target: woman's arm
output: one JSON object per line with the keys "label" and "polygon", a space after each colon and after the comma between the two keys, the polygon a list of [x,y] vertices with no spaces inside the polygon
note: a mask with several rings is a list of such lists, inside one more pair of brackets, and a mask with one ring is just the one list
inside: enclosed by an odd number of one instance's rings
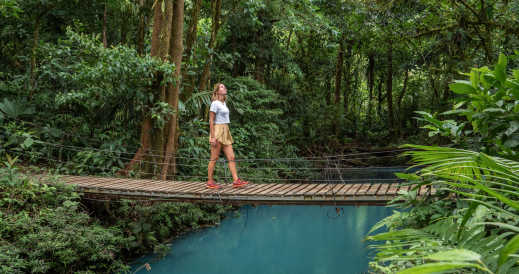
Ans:
{"label": "woman's arm", "polygon": [[209,117],[210,133],[210,141],[211,145],[215,145],[216,143],[215,137],[214,128],[215,112],[210,111],[209,113]]}

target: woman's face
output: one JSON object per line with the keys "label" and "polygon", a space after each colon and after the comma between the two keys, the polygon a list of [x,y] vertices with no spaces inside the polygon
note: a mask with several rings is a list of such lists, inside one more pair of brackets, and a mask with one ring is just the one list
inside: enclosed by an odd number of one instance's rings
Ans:
{"label": "woman's face", "polygon": [[218,94],[221,95],[225,95],[227,94],[227,90],[225,86],[226,85],[220,84],[218,91]]}

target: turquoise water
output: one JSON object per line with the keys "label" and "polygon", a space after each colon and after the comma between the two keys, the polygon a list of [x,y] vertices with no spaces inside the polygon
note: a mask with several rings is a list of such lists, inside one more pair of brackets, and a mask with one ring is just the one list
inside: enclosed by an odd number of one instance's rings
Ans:
{"label": "turquoise water", "polygon": [[226,274],[239,273],[257,274],[262,273],[328,273],[367,273],[370,252],[363,239],[371,226],[391,213],[391,209],[380,206],[341,206],[338,215],[335,207],[329,206],[265,206],[253,207],[247,206],[240,209],[239,217],[234,217],[235,213],[231,213],[219,226],[190,233],[173,242],[169,254],[157,262],[151,256],[142,258],[134,265],[139,266],[146,262],[150,263],[152,270],[148,272],[143,269],[136,273],[153,273],[205,274],[218,273]]}

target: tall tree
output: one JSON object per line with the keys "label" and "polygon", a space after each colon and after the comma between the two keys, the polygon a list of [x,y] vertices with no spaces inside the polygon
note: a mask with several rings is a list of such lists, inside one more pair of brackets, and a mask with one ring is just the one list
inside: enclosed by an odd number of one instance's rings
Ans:
{"label": "tall tree", "polygon": [[211,0],[212,20],[211,35],[208,46],[209,53],[203,68],[202,74],[200,78],[199,88],[200,92],[206,90],[208,86],[211,72],[211,66],[213,61],[214,55],[214,50],[216,46],[217,42],[217,36],[220,29],[220,23],[222,0],[216,0],[212,1]]}
{"label": "tall tree", "polygon": [[[163,165],[162,166],[161,177],[164,181],[167,175],[171,159],[175,159],[176,148],[178,137],[178,105],[181,82],[181,70],[183,47],[183,33],[184,11],[184,0],[175,0],[173,15],[174,19],[171,36],[171,41],[170,54],[175,65],[175,77],[176,79],[175,84],[168,85],[167,101],[169,105],[174,111],[169,120],[167,140]],[[173,162],[173,171],[175,171],[176,162]]]}
{"label": "tall tree", "polygon": [[[153,25],[150,56],[167,61],[168,59],[171,36],[171,30],[173,10],[173,5],[172,0],[164,0],[160,1],[156,1],[154,5],[154,21]],[[127,165],[124,172],[126,172],[134,166],[138,162],[144,159],[149,151],[152,150],[162,156],[164,153],[164,133],[163,129],[154,129],[151,115],[149,107],[143,111],[143,120],[141,125],[140,146],[132,159]],[[165,102],[167,86],[160,84],[161,77],[157,77],[160,79],[154,83],[154,92],[153,97]],[[152,159],[160,163],[163,159]]]}
{"label": "tall tree", "polygon": [[386,87],[386,91],[388,110],[388,124],[390,133],[393,134],[394,132],[394,122],[392,93],[393,89],[393,43],[391,39],[388,41],[387,56],[387,70]]}
{"label": "tall tree", "polygon": [[[184,55],[184,64],[190,64],[191,58],[193,54],[195,44],[197,36],[198,26],[199,17],[202,4],[202,0],[195,0],[193,4],[194,4],[191,10],[190,22],[188,32],[186,36],[186,47]],[[195,87],[194,81],[194,77],[190,76],[186,73],[187,69],[182,70],[183,88],[183,92],[181,96],[184,101],[191,97],[192,92]]]}

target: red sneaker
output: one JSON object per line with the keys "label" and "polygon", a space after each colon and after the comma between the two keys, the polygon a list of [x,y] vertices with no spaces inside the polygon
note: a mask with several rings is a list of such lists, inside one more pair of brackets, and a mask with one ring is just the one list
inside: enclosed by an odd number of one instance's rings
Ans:
{"label": "red sneaker", "polygon": [[206,185],[207,188],[212,189],[219,189],[220,187],[220,185],[216,184],[216,183],[213,179],[212,181],[208,181]]}
{"label": "red sneaker", "polygon": [[233,182],[233,187],[243,187],[247,185],[249,183],[246,181],[244,181],[239,178],[237,178],[239,179]]}

